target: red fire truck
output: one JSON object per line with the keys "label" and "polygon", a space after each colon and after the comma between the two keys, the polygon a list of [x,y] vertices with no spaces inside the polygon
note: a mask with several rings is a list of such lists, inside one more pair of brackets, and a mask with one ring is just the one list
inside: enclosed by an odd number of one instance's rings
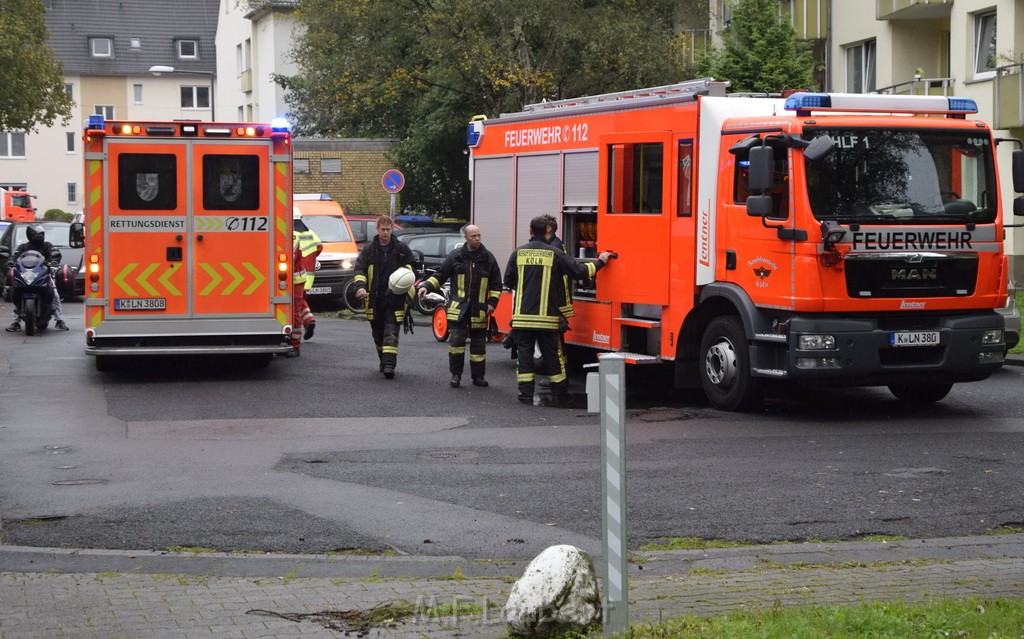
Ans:
{"label": "red fire truck", "polygon": [[[594,257],[599,249],[619,255],[594,281],[573,290],[574,312],[565,341],[571,346],[624,353],[630,363],[671,363],[676,387],[701,386],[714,407],[738,411],[758,404],[768,383],[779,381],[805,385],[886,386],[903,402],[933,402],[942,399],[956,382],[983,380],[1004,363],[1004,323],[996,312],[1005,302],[1008,269],[994,147],[999,143],[986,123],[967,117],[978,110],[972,100],[956,97],[799,93],[783,98],[726,95],[724,84],[702,79],[669,86],[530,105],[522,112],[474,118],[467,128],[474,223],[484,228],[488,246],[503,265],[514,247],[528,240],[530,218],[545,213],[557,215],[566,250],[576,257]],[[1014,150],[1014,191],[1024,191],[1024,157]],[[507,298],[496,313],[501,329],[508,330]],[[1024,199],[1016,198],[1014,211],[1024,214]]]}
{"label": "red fire truck", "polygon": [[85,179],[87,198],[84,223],[73,224],[72,236],[84,235],[86,275],[85,294],[86,352],[95,356],[98,370],[106,370],[119,355],[218,354],[250,356],[260,363],[291,349],[286,341],[292,330],[292,146],[287,124],[104,121],[102,116],[91,116],[85,129]]}

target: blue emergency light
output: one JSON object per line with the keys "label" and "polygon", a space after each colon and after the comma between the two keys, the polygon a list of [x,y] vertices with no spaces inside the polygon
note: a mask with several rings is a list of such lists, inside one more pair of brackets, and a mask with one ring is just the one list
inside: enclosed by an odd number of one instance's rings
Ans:
{"label": "blue emergency light", "polygon": [[271,124],[271,130],[275,132],[286,132],[290,131],[290,123],[284,118],[279,117],[272,119]]}
{"label": "blue emergency light", "polygon": [[88,130],[93,129],[97,129],[102,130],[104,127],[104,116],[101,114],[90,114],[87,121],[85,128]]}
{"label": "blue emergency light", "polygon": [[832,94],[826,93],[797,92],[787,98],[784,105],[785,110],[795,111],[802,116],[810,115],[811,111],[833,110],[838,111],[862,111],[902,113],[943,113],[953,115],[959,115],[978,112],[977,104],[972,98],[922,95],[856,94],[838,93]]}

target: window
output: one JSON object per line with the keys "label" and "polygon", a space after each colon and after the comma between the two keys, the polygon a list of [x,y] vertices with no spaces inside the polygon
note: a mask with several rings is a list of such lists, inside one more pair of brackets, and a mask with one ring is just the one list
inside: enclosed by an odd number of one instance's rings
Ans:
{"label": "window", "polygon": [[91,53],[92,57],[112,57],[113,53],[112,38],[102,37],[95,37],[90,39]]}
{"label": "window", "polygon": [[73,132],[66,132],[66,148],[67,152],[71,153],[75,152],[75,138],[76,134]]}
{"label": "window", "polygon": [[198,44],[196,40],[179,40],[176,42],[177,50],[177,57],[180,59],[194,59],[198,58]]}
{"label": "window", "polygon": [[133,49],[142,49],[141,39],[136,37],[132,37],[134,38],[130,38],[130,47]]}
{"label": "window", "polygon": [[0,157],[11,158],[24,158],[26,154],[26,146],[25,133],[21,132],[0,132]]}
{"label": "window", "polygon": [[640,213],[659,214],[662,210],[662,190],[663,148],[660,143],[640,143],[611,145],[609,156],[610,187],[608,213]]}
{"label": "window", "polygon": [[181,107],[185,109],[210,109],[210,90],[208,86],[181,86]]}
{"label": "window", "polygon": [[77,184],[73,182],[67,184],[67,202],[72,204],[77,203]]}
{"label": "window", "polygon": [[177,208],[177,180],[176,157],[172,154],[138,153],[123,153],[118,156],[118,205],[121,210],[173,210]]}
{"label": "window", "polygon": [[692,197],[693,151],[694,147],[692,139],[678,141],[678,175],[677,216],[684,217],[692,216]]}
{"label": "window", "polygon": [[203,156],[203,175],[202,180],[203,208],[209,211],[216,210],[259,210],[262,191],[260,184],[260,169],[259,158],[253,155],[210,155]]}
{"label": "window", "polygon": [[143,84],[133,84],[133,103],[138,105],[143,103]]}
{"label": "window", "polygon": [[97,114],[103,115],[105,120],[110,120],[114,119],[114,105],[94,105],[94,113]]}
{"label": "window", "polygon": [[321,173],[342,173],[342,162],[340,158],[325,158],[321,160]]}
{"label": "window", "polygon": [[65,91],[68,98],[73,101],[74,99],[74,93],[73,91],[74,87],[74,83],[65,83]]}
{"label": "window", "polygon": [[301,158],[295,158],[293,161],[294,173],[298,174],[300,173],[305,174],[309,174],[309,159]]}
{"label": "window", "polygon": [[847,79],[846,88],[849,93],[864,93],[874,91],[876,87],[876,76],[875,72],[876,58],[876,43],[873,39],[858,45],[847,47],[846,51],[847,71]]}
{"label": "window", "polygon": [[996,11],[975,14],[975,45],[974,78],[979,79],[993,78],[995,74],[994,70],[997,65],[996,34]]}

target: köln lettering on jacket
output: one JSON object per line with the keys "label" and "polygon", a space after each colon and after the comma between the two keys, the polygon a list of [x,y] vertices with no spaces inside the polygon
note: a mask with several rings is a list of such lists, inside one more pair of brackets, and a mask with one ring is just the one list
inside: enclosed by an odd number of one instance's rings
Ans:
{"label": "k\u00f6ln lettering on jacket", "polygon": [[546,249],[519,249],[517,252],[517,266],[552,266],[554,259],[554,254],[552,250]]}

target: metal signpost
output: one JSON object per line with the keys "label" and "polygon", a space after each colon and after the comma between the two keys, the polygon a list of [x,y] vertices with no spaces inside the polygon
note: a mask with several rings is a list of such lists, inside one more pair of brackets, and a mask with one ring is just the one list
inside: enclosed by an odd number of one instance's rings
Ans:
{"label": "metal signpost", "polygon": [[625,360],[620,354],[604,354],[599,361],[599,376],[602,435],[602,495],[603,551],[605,563],[604,614],[603,627],[605,636],[625,631],[628,626],[628,571],[626,535],[625,413]]}
{"label": "metal signpost", "polygon": [[381,182],[384,190],[390,194],[390,217],[394,218],[396,213],[396,194],[404,188],[405,179],[403,174],[398,169],[389,169],[383,174]]}

